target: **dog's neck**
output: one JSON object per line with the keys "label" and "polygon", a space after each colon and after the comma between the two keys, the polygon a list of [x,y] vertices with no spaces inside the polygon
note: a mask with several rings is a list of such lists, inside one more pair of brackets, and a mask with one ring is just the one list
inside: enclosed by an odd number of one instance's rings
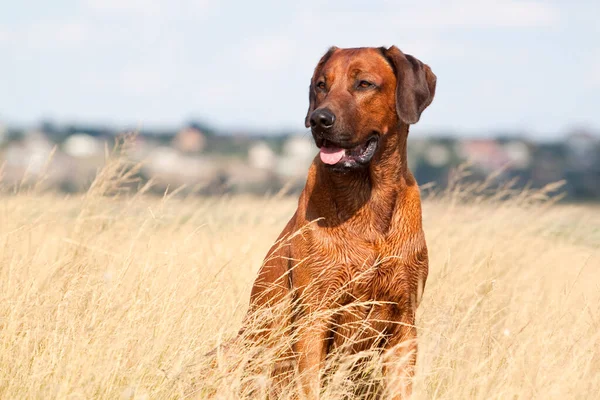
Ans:
{"label": "dog's neck", "polygon": [[314,180],[310,186],[310,177],[307,183],[307,190],[311,186],[307,207],[307,219],[325,218],[324,226],[339,225],[349,220],[358,212],[372,212],[376,229],[381,232],[386,232],[389,228],[397,204],[407,187],[415,184],[415,180],[408,168],[406,144],[408,133],[408,125],[402,124],[395,131],[391,131],[380,138],[379,150],[366,169],[344,173],[330,171],[324,164],[317,162]]}

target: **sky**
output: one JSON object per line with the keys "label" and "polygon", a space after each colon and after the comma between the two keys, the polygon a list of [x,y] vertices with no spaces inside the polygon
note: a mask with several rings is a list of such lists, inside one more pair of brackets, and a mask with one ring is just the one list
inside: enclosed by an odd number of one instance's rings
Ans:
{"label": "sky", "polygon": [[280,129],[304,131],[310,75],[321,55],[330,47],[395,46],[429,64],[438,78],[436,97],[412,131],[473,135],[509,131],[540,138],[556,136],[576,127],[600,130],[600,5],[599,1],[459,0],[417,1],[369,0],[238,1],[230,0],[68,0],[38,1],[22,0],[0,4],[0,123],[34,124],[43,119],[59,122],[86,122],[145,127],[181,125],[192,119],[205,121],[220,129],[246,129],[268,132]]}

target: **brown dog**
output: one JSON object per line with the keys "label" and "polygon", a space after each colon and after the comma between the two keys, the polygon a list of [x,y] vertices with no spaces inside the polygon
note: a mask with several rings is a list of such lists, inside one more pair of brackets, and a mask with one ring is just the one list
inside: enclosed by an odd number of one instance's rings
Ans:
{"label": "brown dog", "polygon": [[320,375],[327,353],[342,346],[354,352],[375,346],[383,351],[387,391],[394,398],[404,398],[412,393],[410,381],[416,359],[415,311],[421,298],[428,271],[428,255],[422,226],[419,188],[407,165],[407,137],[410,125],[418,121],[422,112],[433,100],[437,79],[428,66],[393,46],[385,48],[330,49],[317,64],[310,86],[310,104],[305,123],[310,129],[320,153],[313,162],[296,211],[268,255],[253,286],[247,320],[259,309],[290,301],[289,314],[278,323],[298,326],[292,346],[305,398],[318,398],[320,388]]}

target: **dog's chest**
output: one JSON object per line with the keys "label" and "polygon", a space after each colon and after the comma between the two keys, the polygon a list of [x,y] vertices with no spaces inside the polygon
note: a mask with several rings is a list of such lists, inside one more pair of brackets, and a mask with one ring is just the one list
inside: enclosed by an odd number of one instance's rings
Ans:
{"label": "dog's chest", "polygon": [[391,297],[395,297],[395,292],[402,275],[402,264],[400,260],[401,248],[396,242],[382,237],[375,240],[354,239],[347,240],[337,237],[332,240],[324,237],[312,246],[311,253],[315,256],[313,266],[323,272],[324,277],[323,284],[328,291],[341,289],[345,297],[356,299],[373,300],[390,300]]}

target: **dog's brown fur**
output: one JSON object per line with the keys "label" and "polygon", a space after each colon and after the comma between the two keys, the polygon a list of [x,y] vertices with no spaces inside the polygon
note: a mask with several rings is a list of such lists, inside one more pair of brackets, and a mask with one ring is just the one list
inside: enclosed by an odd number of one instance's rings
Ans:
{"label": "dog's brown fur", "polygon": [[[422,111],[431,103],[435,92],[436,78],[429,67],[394,46],[389,48],[330,49],[319,62],[313,74],[310,90],[310,105],[305,125],[315,109],[326,107],[336,114],[334,135],[359,144],[375,131],[379,134],[379,145],[370,163],[363,168],[345,173],[332,171],[317,156],[309,169],[306,185],[300,197],[297,210],[281,234],[280,239],[288,238],[283,245],[279,242],[270,250],[252,289],[248,318],[259,309],[286,301],[292,293],[297,303],[281,323],[300,327],[293,345],[293,352],[301,378],[302,393],[308,398],[317,398],[320,388],[320,374],[326,355],[334,348],[345,346],[354,352],[373,346],[381,347],[384,357],[384,372],[389,392],[396,400],[411,394],[410,380],[416,359],[415,311],[421,298],[428,271],[428,255],[422,226],[419,188],[407,165],[407,139],[409,125],[417,122]],[[332,317],[316,319],[305,325],[301,320],[341,306],[347,306]],[[365,78],[376,85],[375,90],[356,90],[356,82]],[[370,327],[370,331],[360,327],[358,321]],[[304,228],[301,236],[291,234]],[[365,306],[364,302],[379,302]]]}

